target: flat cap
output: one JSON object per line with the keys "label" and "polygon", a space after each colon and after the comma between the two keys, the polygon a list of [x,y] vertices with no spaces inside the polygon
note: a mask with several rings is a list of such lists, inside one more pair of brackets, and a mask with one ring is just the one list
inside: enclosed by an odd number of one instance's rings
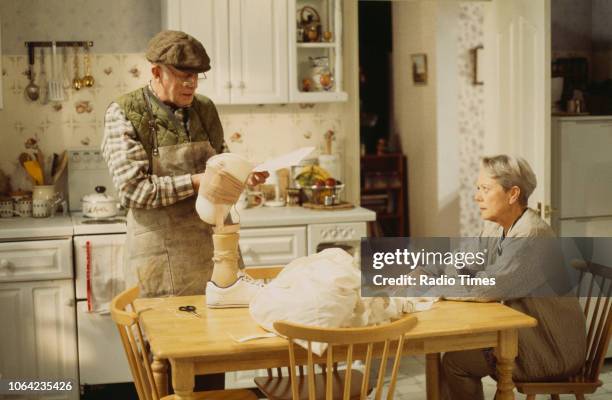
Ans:
{"label": "flat cap", "polygon": [[196,39],[190,35],[180,31],[165,30],[158,33],[149,41],[147,51],[145,55],[148,61],[152,63],[169,65],[181,70],[192,72],[205,72],[210,70],[210,59],[201,43]]}

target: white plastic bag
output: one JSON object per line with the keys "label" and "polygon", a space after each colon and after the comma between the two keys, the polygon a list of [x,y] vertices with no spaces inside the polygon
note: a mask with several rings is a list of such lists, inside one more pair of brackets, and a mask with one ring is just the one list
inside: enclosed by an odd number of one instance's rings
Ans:
{"label": "white plastic bag", "polygon": [[[353,258],[343,250],[338,248],[330,248],[313,255],[297,259],[288,264],[272,282],[260,290],[250,304],[250,311],[252,318],[266,330],[273,331],[273,322],[283,320],[306,325],[335,328],[348,326],[354,309],[359,299],[360,276],[358,271],[353,265]],[[313,351],[321,355],[325,348],[314,346]]]}

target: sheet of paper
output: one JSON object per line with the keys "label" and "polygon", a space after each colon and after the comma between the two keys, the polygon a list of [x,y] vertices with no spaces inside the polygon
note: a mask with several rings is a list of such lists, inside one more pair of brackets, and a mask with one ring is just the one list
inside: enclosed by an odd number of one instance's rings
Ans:
{"label": "sheet of paper", "polygon": [[304,147],[294,151],[274,158],[266,161],[256,166],[252,171],[267,171],[272,172],[284,168],[288,168],[294,165],[298,165],[300,161],[306,157],[313,152],[315,148],[313,145],[309,147]]}

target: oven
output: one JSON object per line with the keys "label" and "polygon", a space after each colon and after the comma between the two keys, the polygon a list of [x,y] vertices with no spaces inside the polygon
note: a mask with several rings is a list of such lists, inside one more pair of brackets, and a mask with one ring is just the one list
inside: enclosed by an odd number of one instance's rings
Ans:
{"label": "oven", "polygon": [[367,222],[340,222],[329,224],[309,224],[307,229],[308,233],[307,254],[314,254],[327,248],[336,247],[340,247],[359,259],[360,255],[360,246],[362,237],[367,237]]}
{"label": "oven", "polygon": [[123,254],[126,238],[126,221],[124,215],[107,219],[94,219],[83,216],[81,212],[81,197],[94,191],[95,186],[105,186],[110,194],[115,194],[106,164],[98,150],[86,149],[71,149],[69,153],[68,176],[68,190],[69,204],[73,226],[73,245],[75,281],[79,382],[83,391],[87,394],[89,385],[105,385],[132,381],[130,370],[116,326],[108,312],[98,310],[98,304],[92,296],[92,289],[107,288],[112,291],[123,290]]}

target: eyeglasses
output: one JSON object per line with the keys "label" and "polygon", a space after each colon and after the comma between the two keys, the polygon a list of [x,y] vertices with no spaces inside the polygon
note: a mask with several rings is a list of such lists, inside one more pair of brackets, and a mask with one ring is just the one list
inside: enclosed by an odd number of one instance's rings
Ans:
{"label": "eyeglasses", "polygon": [[183,87],[187,87],[192,88],[197,87],[198,81],[203,80],[207,78],[205,73],[192,73],[181,71],[173,67],[167,65],[163,67],[165,67],[174,78],[180,81]]}

